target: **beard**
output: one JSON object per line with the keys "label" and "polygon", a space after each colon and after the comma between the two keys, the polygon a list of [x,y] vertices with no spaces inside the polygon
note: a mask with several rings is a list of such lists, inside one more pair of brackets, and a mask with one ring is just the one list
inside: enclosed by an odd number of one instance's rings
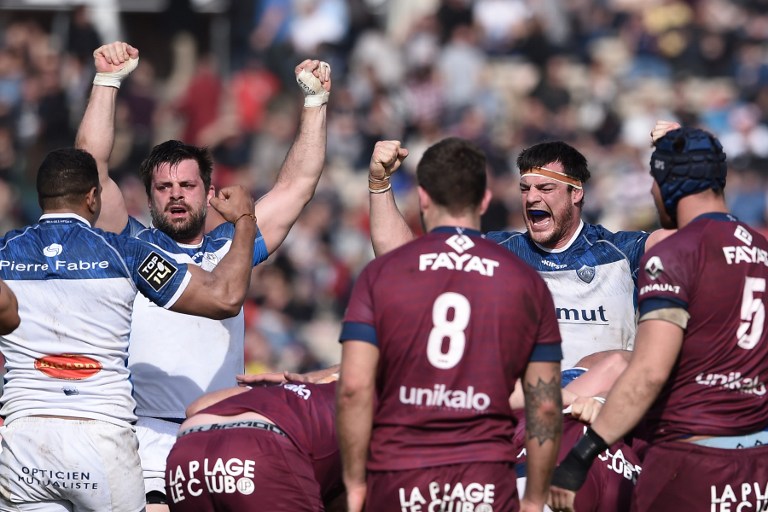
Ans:
{"label": "beard", "polygon": [[551,217],[553,224],[553,228],[549,233],[535,232],[529,230],[530,235],[533,240],[542,246],[549,248],[554,248],[558,242],[566,242],[565,238],[575,218],[573,209],[565,209],[556,221],[554,216]]}
{"label": "beard", "polygon": [[150,208],[150,212],[153,226],[163,232],[167,234],[176,241],[189,239],[197,237],[203,231],[206,218],[207,210],[206,206],[203,206],[199,209],[195,210],[189,209],[187,218],[183,220],[173,221],[167,216],[160,213],[154,208]]}

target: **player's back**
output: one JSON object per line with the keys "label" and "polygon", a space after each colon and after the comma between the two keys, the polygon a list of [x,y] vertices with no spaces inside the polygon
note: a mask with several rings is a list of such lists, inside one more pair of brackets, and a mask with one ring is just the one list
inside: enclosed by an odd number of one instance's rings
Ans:
{"label": "player's back", "polygon": [[653,249],[645,258],[640,291],[641,308],[647,300],[664,299],[687,304],[690,316],[677,366],[647,418],[656,437],[679,437],[683,435],[736,435],[761,430],[768,424],[768,409],[765,405],[766,386],[765,380],[768,376],[768,338],[765,321],[766,282],[768,278],[768,241],[756,231],[724,214],[709,214],[699,218]]}
{"label": "player's back", "polygon": [[551,295],[536,272],[507,250],[481,237],[474,231],[451,228],[438,229],[372,262],[364,273],[364,278],[371,280],[371,297],[380,352],[379,372],[377,382],[379,402],[375,416],[369,469],[394,470],[475,461],[513,461],[510,441],[513,425],[508,400],[516,379],[522,375],[536,342],[559,343]]}
{"label": "player's back", "polygon": [[232,396],[200,412],[208,414],[234,415],[246,412],[256,412],[274,422],[312,462],[323,494],[335,494],[341,486],[341,461],[335,427],[335,402],[336,382],[324,384],[287,383],[277,386],[255,387],[247,392]]}
{"label": "player's back", "polygon": [[137,265],[124,239],[91,228],[79,217],[72,215],[49,215],[42,218],[39,224],[5,235],[0,246],[0,275],[17,295],[22,322],[17,330],[2,339],[7,371],[2,414],[6,419],[33,414],[71,415],[114,421],[131,422],[135,420],[126,360],[131,309],[137,289],[130,276]]}

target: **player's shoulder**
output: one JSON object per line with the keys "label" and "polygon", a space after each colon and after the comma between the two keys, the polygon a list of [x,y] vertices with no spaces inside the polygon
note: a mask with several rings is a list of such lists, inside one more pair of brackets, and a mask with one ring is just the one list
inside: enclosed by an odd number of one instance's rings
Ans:
{"label": "player's shoulder", "polygon": [[592,243],[601,242],[608,242],[618,246],[623,247],[629,244],[636,244],[639,242],[645,242],[651,233],[642,230],[626,231],[612,231],[602,225],[598,224],[585,223],[581,236]]}
{"label": "player's shoulder", "polygon": [[528,246],[531,242],[530,238],[527,236],[525,231],[489,231],[484,234],[484,238],[494,243],[509,249],[513,247]]}

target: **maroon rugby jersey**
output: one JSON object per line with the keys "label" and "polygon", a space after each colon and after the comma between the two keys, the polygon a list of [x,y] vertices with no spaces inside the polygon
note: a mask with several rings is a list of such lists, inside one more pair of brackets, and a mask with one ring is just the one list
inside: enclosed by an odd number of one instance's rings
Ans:
{"label": "maroon rugby jersey", "polygon": [[768,341],[766,337],[766,281],[768,277],[768,241],[754,230],[727,214],[713,213],[701,216],[654,247],[642,259],[639,280],[640,314],[664,307],[685,307],[690,315],[679,358],[670,377],[639,430],[650,442],[697,435],[732,436],[761,430],[768,426],[768,407],[765,382],[768,377]]}
{"label": "maroon rugby jersey", "polygon": [[[607,450],[598,455],[591,466],[584,484],[576,494],[574,509],[580,512],[613,512],[630,510],[631,497],[638,477],[641,471],[640,459],[633,449],[622,441],[615,443]],[[587,425],[569,416],[564,416],[563,421],[563,429],[557,461],[558,465],[567,456],[571,449],[583,435]],[[517,427],[514,439],[515,450],[517,455],[516,468],[519,478],[526,477],[525,424],[523,419]]]}
{"label": "maroon rugby jersey", "polygon": [[327,499],[341,490],[341,463],[335,426],[335,397],[336,383],[322,384],[298,384],[293,383],[277,386],[255,387],[248,391],[225,399],[199,412],[201,413],[230,416],[246,412],[255,412],[268,418],[283,431],[294,444],[312,460],[317,480],[320,484],[323,497]]}
{"label": "maroon rugby jersey", "polygon": [[507,250],[481,237],[478,232],[457,228],[440,228],[372,261],[358,277],[345,317],[341,340],[362,340],[376,344],[380,351],[377,379],[377,399],[368,465],[370,470],[401,470],[467,462],[514,461],[512,438],[514,423],[508,401],[516,379],[522,376],[529,360],[560,361],[560,337],[552,298],[542,278],[531,268]]}

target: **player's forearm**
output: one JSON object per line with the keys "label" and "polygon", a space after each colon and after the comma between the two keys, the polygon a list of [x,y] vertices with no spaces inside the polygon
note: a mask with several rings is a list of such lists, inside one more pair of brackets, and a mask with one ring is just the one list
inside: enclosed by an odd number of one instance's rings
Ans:
{"label": "player's forearm", "polygon": [[630,365],[619,378],[609,394],[605,404],[601,409],[600,414],[592,425],[592,429],[603,438],[608,445],[613,444],[627,434],[634,426],[638,424],[655,400],[664,384],[664,380],[653,377],[655,371],[649,372],[639,365]]}
{"label": "player's forearm", "polygon": [[530,362],[523,380],[525,400],[526,425],[527,479],[525,497],[531,502],[544,504],[546,498],[559,447],[562,430],[562,400],[559,373],[559,363],[543,362]]}
{"label": "player's forearm", "polygon": [[212,292],[219,294],[219,300],[230,308],[234,315],[238,313],[245,299],[250,282],[250,278],[253,266],[254,244],[257,232],[257,226],[253,219],[246,216],[235,221],[235,231],[229,251],[211,273],[211,277],[215,278],[215,283]]}
{"label": "player's forearm", "polygon": [[260,227],[268,252],[272,253],[281,245],[292,226],[314,194],[324,166],[326,141],[326,104],[318,107],[304,107],[299,131],[283,163],[275,184],[270,192],[259,200],[255,206],[255,214],[261,222]]}
{"label": "player's forearm", "polygon": [[637,333],[634,352],[627,367],[618,378],[608,395],[607,400],[592,428],[609,446],[621,438],[637,425],[656,399],[670,375],[681,350],[683,337],[683,329],[674,323],[658,319],[640,321]]}
{"label": "player's forearm", "polygon": [[365,468],[370,441],[372,427],[373,403],[370,394],[362,390],[353,390],[344,387],[343,382],[339,388],[337,402],[337,426],[342,459],[344,483],[350,488],[365,483],[366,477],[366,472]]}
{"label": "player's forearm", "polygon": [[76,136],[75,143],[77,148],[88,151],[95,159],[99,170],[100,180],[102,184],[108,177],[108,162],[114,143],[114,126],[115,104],[118,89],[113,87],[94,85],[91,94],[88,104]]}
{"label": "player's forearm", "polygon": [[326,126],[326,119],[327,103],[317,107],[303,107],[298,132],[282,166],[277,178],[276,186],[289,184],[298,203],[302,205],[306,204],[312,197],[321,174],[325,161],[327,131]]}
{"label": "player's forearm", "polygon": [[397,207],[392,190],[381,193],[369,193],[370,205],[370,225],[372,246],[376,256],[382,255],[401,246],[414,239],[415,236]]}
{"label": "player's forearm", "polygon": [[545,504],[549,493],[549,488],[557,457],[559,447],[559,443],[551,441],[539,446],[537,439],[528,439],[526,443],[526,476],[527,476],[524,495],[523,497],[529,502],[541,505]]}

